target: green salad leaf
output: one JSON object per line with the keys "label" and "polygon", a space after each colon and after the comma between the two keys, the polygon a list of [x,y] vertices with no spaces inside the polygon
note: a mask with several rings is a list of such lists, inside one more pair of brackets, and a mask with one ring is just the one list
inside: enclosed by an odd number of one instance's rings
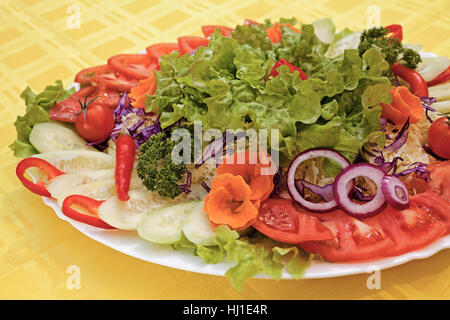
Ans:
{"label": "green salad leaf", "polygon": [[[166,127],[184,118],[188,126],[200,120],[204,130],[215,128],[223,132],[227,129],[279,129],[280,149],[286,161],[305,149],[317,147],[329,147],[341,152],[352,162],[365,144],[381,129],[379,122],[381,111],[380,103],[385,102],[388,95],[389,78],[383,76],[390,67],[382,52],[375,47],[367,49],[361,57],[358,49],[348,49],[341,55],[331,59],[324,56],[330,44],[321,41],[316,34],[313,25],[302,24],[300,34],[283,26],[281,43],[271,43],[264,30],[273,23],[267,22],[258,26],[236,26],[230,38],[224,37],[219,33],[213,34],[207,47],[199,47],[193,55],[187,54],[178,59],[178,52],[160,58],[161,70],[156,73],[157,91],[146,99],[146,110],[159,114],[162,127]],[[306,72],[308,80],[300,80],[297,71],[291,73],[287,66],[280,66],[276,77],[269,76],[271,69],[278,59],[284,59]],[[337,39],[349,33],[348,29],[334,35]],[[332,22],[326,20],[328,28],[334,32]],[[280,23],[293,23],[296,21],[284,20]]]}
{"label": "green salad leaf", "polygon": [[61,80],[57,80],[54,85],[48,85],[41,93],[36,94],[28,87],[23,91],[20,97],[25,101],[26,109],[26,113],[22,116],[18,116],[14,124],[17,132],[17,138],[9,147],[14,152],[14,156],[21,158],[25,158],[38,153],[38,152],[32,145],[29,140],[29,137],[32,129],[35,124],[43,122],[50,122],[49,111],[54,104],[69,97],[75,90],[64,90],[63,84]]}
{"label": "green salad leaf", "polygon": [[250,237],[240,237],[238,232],[229,228],[228,226],[222,225],[216,229],[216,246],[208,246],[196,245],[191,242],[183,235],[178,243],[172,246],[176,249],[183,248],[194,248],[194,254],[198,255],[205,263],[212,264],[216,264],[224,260],[235,262],[234,266],[227,270],[225,274],[230,280],[233,287],[238,290],[242,290],[242,286],[245,281],[260,273],[266,274],[276,280],[280,279],[284,268],[293,278],[298,279],[302,276],[312,261],[313,256],[300,248],[296,246],[283,244],[270,239],[258,233]]}

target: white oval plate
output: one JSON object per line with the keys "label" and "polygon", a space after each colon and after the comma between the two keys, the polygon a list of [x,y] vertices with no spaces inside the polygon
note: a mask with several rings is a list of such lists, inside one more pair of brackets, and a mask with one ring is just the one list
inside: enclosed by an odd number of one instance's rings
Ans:
{"label": "white oval plate", "polygon": [[[139,237],[136,231],[112,230],[104,230],[89,226],[66,217],[61,211],[55,201],[49,198],[43,198],[45,203],[53,209],[58,217],[67,221],[83,234],[105,245],[130,256],[146,261],[178,269],[200,273],[223,276],[228,269],[234,264],[226,262],[224,262],[215,265],[205,264],[201,258],[192,254],[192,252],[186,249],[178,250],[172,250],[170,246],[151,243]],[[325,278],[372,272],[374,266],[381,270],[400,265],[412,260],[427,258],[442,250],[450,247],[450,235],[446,235],[425,248],[404,254],[400,256],[386,258],[370,262],[356,263],[333,263],[316,260],[314,260],[302,278],[312,279],[315,278]],[[286,279],[291,279],[291,276],[284,270],[281,278]],[[257,275],[256,278],[268,278],[264,275]]]}
{"label": "white oval plate", "polygon": [[[133,231],[113,230],[104,230],[89,226],[66,217],[61,211],[55,201],[49,198],[43,198],[45,204],[51,207],[59,218],[67,221],[83,234],[105,245],[130,256],[153,263],[183,270],[200,273],[223,276],[228,269],[234,265],[232,263],[224,262],[215,265],[205,264],[201,258],[192,254],[189,250],[183,249],[175,251],[168,246],[151,243],[139,237],[137,233]],[[446,235],[428,246],[421,249],[398,256],[386,258],[370,262],[352,263],[333,263],[316,260],[315,259],[302,277],[307,279],[336,277],[364,273],[372,272],[374,267],[378,268],[382,270],[403,264],[412,260],[427,258],[444,249],[450,248],[450,235]],[[420,52],[423,57],[433,57],[437,55],[432,53]],[[281,279],[292,279],[292,277],[284,270]],[[258,275],[254,278],[269,278],[265,275]],[[76,83],[69,87],[79,88]]]}

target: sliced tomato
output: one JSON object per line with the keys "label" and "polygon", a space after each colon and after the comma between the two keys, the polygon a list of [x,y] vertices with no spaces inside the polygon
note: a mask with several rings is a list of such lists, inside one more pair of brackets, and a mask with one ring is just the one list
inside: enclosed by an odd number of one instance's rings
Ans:
{"label": "sliced tomato", "polygon": [[98,66],[91,67],[81,70],[75,77],[75,82],[77,82],[83,85],[92,85],[92,81],[93,77],[97,75],[110,73],[113,72],[110,66],[106,65],[100,65]]}
{"label": "sliced tomato", "polygon": [[442,197],[448,201],[450,201],[450,160],[448,161],[437,162],[428,166],[428,170],[430,171],[430,176],[431,180],[430,185],[435,188],[436,188],[439,193]]}
{"label": "sliced tomato", "polygon": [[133,87],[137,86],[139,80],[135,78],[131,78],[127,77],[120,73],[116,72],[113,72],[105,74],[101,74],[94,76],[91,83],[95,86],[103,87],[110,90],[115,90],[121,92],[129,92]]}
{"label": "sliced tomato", "polygon": [[51,108],[49,114],[51,119],[66,122],[70,122],[74,123],[76,118],[76,114],[81,111],[81,107],[79,101],[83,101],[86,97],[90,97],[96,92],[96,88],[92,86],[88,86],[81,89],[68,98],[57,103]]}
{"label": "sliced tomato", "polygon": [[299,245],[309,252],[321,255],[324,259],[335,262],[371,260],[390,254],[394,246],[394,242],[386,235],[379,222],[379,216],[372,217],[363,221],[349,216],[339,210],[330,213],[317,215],[322,221],[324,225],[332,231],[334,238],[330,240],[320,241],[307,241]]}
{"label": "sliced tomato", "polygon": [[108,59],[108,64],[113,70],[122,74],[127,77],[137,79],[139,80],[148,78],[152,74],[153,70],[158,69],[158,64],[157,60],[153,59],[149,56],[145,54],[121,54],[112,57]]}
{"label": "sliced tomato", "polygon": [[429,244],[447,233],[449,227],[450,203],[439,196],[435,193],[429,191],[413,196],[410,200],[410,208],[403,210],[396,210],[389,206],[386,209],[380,216],[380,223],[388,235],[394,240],[395,245],[391,255],[397,255],[417,249]]}
{"label": "sliced tomato", "polygon": [[218,25],[207,25],[201,27],[205,38],[209,38],[211,35],[212,34],[216,33],[217,28],[218,29],[224,37],[231,37],[233,29],[229,27]]}
{"label": "sliced tomato", "polygon": [[209,40],[202,37],[189,36],[185,36],[183,37],[179,37],[178,40],[178,46],[180,50],[180,55],[183,55],[187,53],[190,53],[196,49],[200,46],[207,46],[209,42]]}
{"label": "sliced tomato", "polygon": [[155,44],[150,46],[146,48],[146,51],[149,57],[156,61],[159,61],[159,58],[163,55],[169,54],[176,50],[179,50],[178,45],[177,43],[158,43],[160,44]]}
{"label": "sliced tomato", "polygon": [[89,86],[81,89],[68,98],[59,102],[52,107],[49,113],[51,119],[66,122],[74,123],[77,117],[77,115],[81,110],[80,102],[83,103],[85,99],[89,101],[96,98],[95,103],[98,104],[104,105],[110,108],[116,108],[121,96],[120,93],[114,90],[110,90],[102,86],[97,87]]}
{"label": "sliced tomato", "polygon": [[253,227],[270,238],[281,242],[288,243],[297,244],[304,241],[315,240],[323,240],[332,238],[331,232],[316,218],[304,212],[297,210],[293,205],[291,200],[285,199],[269,199],[261,203],[256,221],[253,225]]}

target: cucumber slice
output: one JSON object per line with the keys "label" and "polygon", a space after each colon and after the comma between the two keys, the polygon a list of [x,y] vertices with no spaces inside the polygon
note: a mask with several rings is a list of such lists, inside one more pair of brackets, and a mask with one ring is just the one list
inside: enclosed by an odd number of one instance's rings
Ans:
{"label": "cucumber slice", "polygon": [[72,172],[85,169],[89,170],[106,169],[110,169],[115,167],[115,158],[105,153],[97,151],[77,150],[70,151],[56,151],[43,153],[32,156],[35,157],[40,158],[49,162],[63,172]]}
{"label": "cucumber slice", "polygon": [[360,41],[360,37],[362,32],[355,32],[348,35],[334,43],[330,46],[325,54],[325,56],[329,58],[333,58],[343,54],[346,49],[357,49],[359,45]]}
{"label": "cucumber slice", "polygon": [[153,211],[143,218],[142,221],[138,224],[137,229],[138,233],[142,238],[151,242],[162,244],[172,244],[178,242],[181,238],[181,232],[187,218],[194,208],[197,202],[189,202],[163,208]]}
{"label": "cucumber slice", "polygon": [[104,169],[102,170],[82,170],[80,171],[67,173],[56,177],[48,184],[47,189],[54,199],[61,199],[63,194],[67,194],[69,190],[77,187],[97,181],[105,180],[109,180],[114,178],[114,169]]}
{"label": "cucumber slice", "polygon": [[203,205],[203,201],[196,201],[192,202],[193,206],[192,212],[188,216],[182,229],[183,232],[187,239],[194,243],[198,245],[211,246],[216,245],[214,240],[216,236],[215,232],[210,225],[209,220],[206,214],[202,209]]}
{"label": "cucumber slice", "polygon": [[139,189],[131,190],[129,192],[130,199],[127,201],[121,201],[115,196],[109,198],[98,208],[98,214],[101,219],[111,225],[119,229],[130,230],[135,230],[140,222],[148,213],[166,206],[174,204],[174,200],[167,200],[162,198],[157,194],[149,191],[143,188]]}
{"label": "cucumber slice", "polygon": [[441,101],[450,100],[450,82],[445,83],[429,87],[429,96],[431,97],[435,97],[437,101]]}
{"label": "cucumber slice", "polygon": [[39,123],[34,125],[29,138],[32,145],[41,153],[54,151],[71,150],[88,150],[95,151],[94,147],[87,145],[86,141],[82,138],[74,131],[62,125],[55,123],[48,122],[46,123]]}
{"label": "cucumber slice", "polygon": [[83,195],[98,200],[105,200],[115,195],[115,179],[108,179],[106,180],[102,180],[96,181],[78,186],[73,188],[69,188],[63,192],[59,193],[59,198],[57,198],[57,202],[60,207],[62,207],[63,202],[65,198],[71,195]]}

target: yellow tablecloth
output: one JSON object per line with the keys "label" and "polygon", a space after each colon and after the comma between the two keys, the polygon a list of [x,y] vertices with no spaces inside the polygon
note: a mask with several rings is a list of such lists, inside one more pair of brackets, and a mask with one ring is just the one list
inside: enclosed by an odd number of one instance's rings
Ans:
{"label": "yellow tablecloth", "polygon": [[[0,6],[0,248],[0,298],[107,299],[313,299],[321,298],[330,299],[405,299],[450,298],[450,250],[443,251],[428,259],[414,262],[381,272],[381,290],[369,290],[366,285],[367,274],[332,279],[291,281],[251,280],[246,283],[242,292],[236,292],[225,278],[181,271],[141,261],[117,252],[84,236],[54,214],[50,208],[44,205],[40,197],[32,194],[20,185],[15,175],[16,160],[7,147],[15,138],[13,123],[17,114],[24,113],[24,106],[18,95],[28,85],[37,91],[57,79],[62,79],[65,85],[71,84],[75,73],[85,67],[104,63],[109,56],[122,52],[136,53],[151,43],[174,41],[180,35],[200,35],[200,25],[207,24],[237,25],[246,17],[256,20],[294,16],[306,23],[322,17],[332,17],[338,28],[349,27],[355,30],[364,28],[369,16],[380,9],[381,25],[399,23],[403,25],[406,43],[422,43],[424,50],[450,56],[450,2],[446,0],[342,1],[246,0],[214,1],[198,0],[182,1],[170,0],[152,1],[134,0],[98,1],[2,0]],[[71,265],[79,265],[81,273],[81,289],[69,290],[66,284],[69,275],[66,269]],[[80,29],[75,29],[77,10],[80,14]]]}

